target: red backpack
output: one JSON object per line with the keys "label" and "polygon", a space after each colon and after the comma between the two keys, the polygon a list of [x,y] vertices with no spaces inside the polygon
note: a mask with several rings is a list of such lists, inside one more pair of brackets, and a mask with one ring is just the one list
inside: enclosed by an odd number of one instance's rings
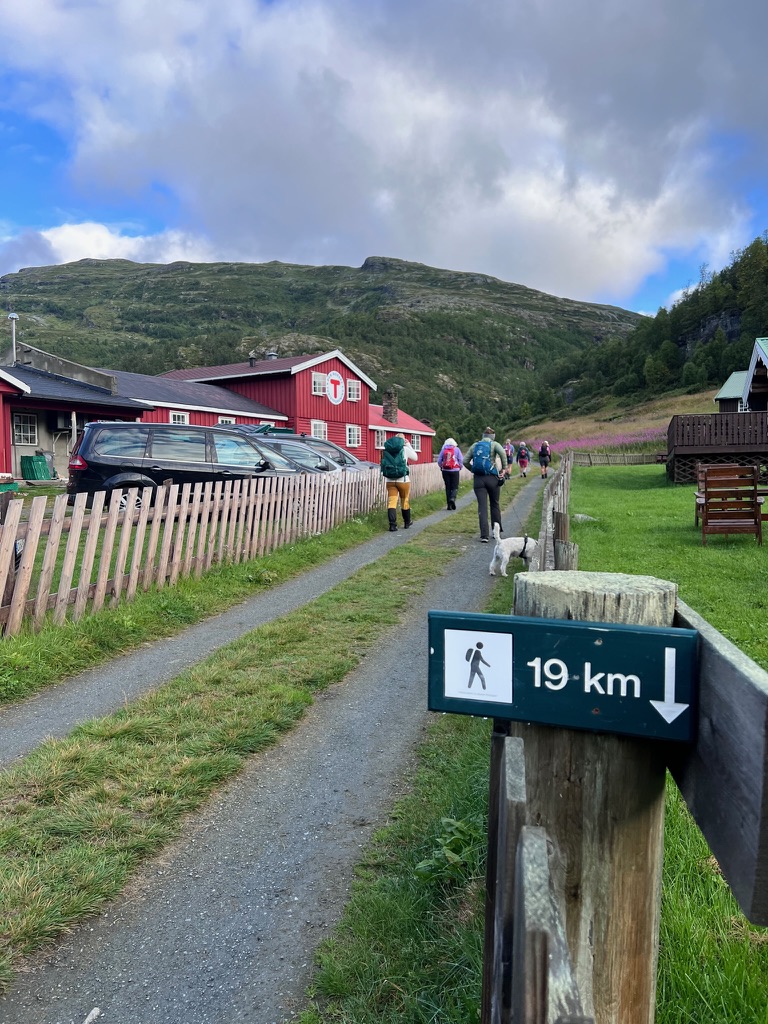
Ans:
{"label": "red backpack", "polygon": [[456,446],[449,446],[444,449],[442,468],[446,470],[455,470],[461,468],[456,453]]}

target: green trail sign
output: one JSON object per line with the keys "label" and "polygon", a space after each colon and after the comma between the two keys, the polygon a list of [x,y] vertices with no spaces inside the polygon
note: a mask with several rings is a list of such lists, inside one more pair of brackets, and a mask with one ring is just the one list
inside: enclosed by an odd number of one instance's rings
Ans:
{"label": "green trail sign", "polygon": [[517,720],[598,732],[607,732],[683,742],[694,740],[698,633],[690,629],[647,627],[509,616],[433,611],[429,613],[429,710]]}

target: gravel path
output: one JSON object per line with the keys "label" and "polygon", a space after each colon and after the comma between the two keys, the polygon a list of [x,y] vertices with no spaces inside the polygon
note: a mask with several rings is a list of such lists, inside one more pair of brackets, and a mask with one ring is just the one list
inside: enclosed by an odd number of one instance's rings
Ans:
{"label": "gravel path", "polygon": [[[0,1004],[0,1024],[233,1024],[278,1024],[302,1008],[315,948],[340,917],[360,852],[404,786],[426,723],[426,616],[430,607],[472,611],[483,607],[493,583],[486,572],[493,548],[473,542],[423,597],[415,600],[407,623],[394,629],[353,674],[321,695],[298,726],[275,747],[252,758],[245,770],[190,820],[178,842],[142,867],[125,894],[98,917],[85,923],[19,979]],[[413,531],[387,534],[292,582],[167,641],[56,687],[54,691],[10,710],[13,728],[28,734],[12,758],[34,746],[33,735],[64,735],[77,720],[106,712],[142,690],[164,682],[220,644],[315,597],[391,547],[415,535]],[[518,532],[541,486],[531,480],[505,514],[506,533]],[[416,524],[421,529],[447,515],[438,513]],[[144,678],[135,689],[138,671]]]}

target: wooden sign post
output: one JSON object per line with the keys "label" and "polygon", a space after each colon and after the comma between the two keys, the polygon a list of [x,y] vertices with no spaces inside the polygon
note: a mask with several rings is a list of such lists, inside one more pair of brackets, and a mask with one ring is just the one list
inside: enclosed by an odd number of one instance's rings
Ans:
{"label": "wooden sign post", "polygon": [[[666,756],[663,745],[627,737],[512,722],[511,732],[524,738],[529,821],[543,825],[552,840],[564,896],[566,936],[584,1009],[599,1024],[652,1024],[654,1019],[660,908]],[[514,615],[669,627],[674,622],[676,585],[648,577],[598,573],[557,572],[517,574]]]}

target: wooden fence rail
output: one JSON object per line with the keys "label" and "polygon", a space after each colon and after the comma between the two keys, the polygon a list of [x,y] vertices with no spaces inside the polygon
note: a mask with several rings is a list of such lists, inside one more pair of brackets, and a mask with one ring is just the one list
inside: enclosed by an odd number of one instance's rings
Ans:
{"label": "wooden fence rail", "polygon": [[[614,603],[625,616],[632,586],[657,585],[664,599],[663,619],[673,609],[673,624],[699,631],[698,727],[695,744],[658,746],[613,735],[584,733],[495,719],[492,739],[482,1024],[613,1024],[652,1021],[657,957],[664,772],[668,767],[745,916],[755,925],[768,925],[768,674],[674,595],[675,585],[644,577],[624,577]],[[573,602],[574,594],[589,593],[589,578],[609,575],[566,571],[516,580],[514,614],[590,619]],[[571,465],[566,457],[545,490],[538,552],[528,571],[552,569],[561,543],[575,569],[577,549],[555,535],[568,530],[556,517],[567,514]],[[611,906],[604,894],[619,878],[619,884]],[[615,791],[609,814],[601,804],[612,787]],[[607,588],[599,601],[601,621],[605,621]],[[643,883],[630,899],[634,875]]]}
{"label": "wooden fence rail", "polygon": [[659,454],[654,452],[648,453],[629,453],[571,452],[574,465],[581,466],[635,465],[644,464],[654,464],[660,461]]}
{"label": "wooden fence rail", "polygon": [[[129,491],[124,509],[120,508],[120,492],[97,492],[87,510],[85,494],[77,495],[71,507],[66,495],[7,501],[0,531],[0,622],[4,637],[16,635],[26,622],[37,632],[49,619],[60,626],[69,616],[72,621],[133,599],[141,591],[175,585],[182,577],[199,576],[221,562],[234,564],[263,556],[302,537],[325,533],[344,521],[382,506],[386,495],[378,469],[366,472],[317,474],[165,486]],[[411,495],[416,499],[443,486],[440,470],[434,463],[410,467]]]}

